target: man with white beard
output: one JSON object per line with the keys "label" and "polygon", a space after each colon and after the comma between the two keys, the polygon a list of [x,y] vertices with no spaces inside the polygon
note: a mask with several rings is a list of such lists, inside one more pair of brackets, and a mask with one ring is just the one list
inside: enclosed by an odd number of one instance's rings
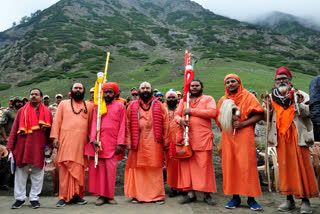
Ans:
{"label": "man with white beard", "polygon": [[278,211],[288,211],[295,208],[295,202],[293,196],[297,199],[302,199],[300,213],[313,213],[308,198],[317,197],[319,196],[318,190],[308,147],[313,145],[314,141],[308,103],[309,103],[309,95],[302,91],[295,89],[291,83],[292,75],[289,69],[285,67],[281,67],[277,69],[275,76],[275,86],[272,90],[271,114],[272,118],[271,127],[268,136],[269,143],[276,147],[279,167],[280,183],[280,193],[287,196],[286,201],[278,207]]}

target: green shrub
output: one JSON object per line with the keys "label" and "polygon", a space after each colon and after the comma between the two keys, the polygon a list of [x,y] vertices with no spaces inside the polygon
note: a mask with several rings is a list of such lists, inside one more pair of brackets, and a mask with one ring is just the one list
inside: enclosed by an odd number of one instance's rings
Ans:
{"label": "green shrub", "polygon": [[0,91],[9,89],[10,87],[11,89],[11,84],[1,84],[0,82]]}
{"label": "green shrub", "polygon": [[167,60],[163,59],[158,59],[154,61],[150,64],[153,65],[162,64],[166,64],[169,62]]}

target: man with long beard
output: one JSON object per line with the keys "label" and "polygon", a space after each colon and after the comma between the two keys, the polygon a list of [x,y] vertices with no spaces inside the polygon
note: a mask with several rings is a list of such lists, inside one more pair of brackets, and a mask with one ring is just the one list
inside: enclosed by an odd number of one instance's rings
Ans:
{"label": "man with long beard", "polygon": [[308,198],[317,197],[319,196],[316,180],[311,161],[310,154],[308,147],[313,145],[314,141],[313,132],[308,103],[310,98],[305,92],[295,89],[291,83],[292,75],[289,69],[285,67],[281,67],[277,69],[275,76],[275,86],[272,90],[271,99],[272,97],[272,120],[268,138],[269,143],[276,146],[279,169],[280,183],[280,193],[287,196],[286,201],[278,207],[278,211],[288,211],[295,208],[294,194],[297,199],[302,199],[302,203],[300,209],[300,213],[313,213]]}
{"label": "man with long beard", "polygon": [[[0,120],[0,132],[3,136],[3,140],[2,141],[0,136],[0,144],[6,146],[7,140],[9,135],[16,116],[18,110],[22,107],[23,107],[23,101],[21,97],[14,97],[12,104],[13,108],[10,108],[5,111],[4,112],[1,119]],[[0,161],[0,190],[8,190],[10,174],[9,169],[10,169],[8,161],[4,159],[3,159],[1,160]],[[11,177],[11,181],[13,180],[12,174]]]}
{"label": "man with long beard", "polygon": [[126,131],[126,145],[129,152],[125,172],[125,182],[124,186],[125,196],[132,198],[131,203],[145,202],[155,202],[163,205],[165,197],[163,178],[162,170],[163,166],[163,148],[168,142],[168,115],[164,106],[155,98],[153,96],[151,85],[147,82],[142,82],[139,88],[139,100],[131,101],[127,110]]}
{"label": "man with long beard", "polygon": [[[225,94],[219,101],[217,107],[217,114],[216,121],[222,132],[221,138],[222,150],[222,162],[221,164],[223,176],[223,192],[227,195],[233,195],[233,198],[224,206],[228,209],[233,209],[240,205],[241,201],[239,195],[247,196],[248,198],[247,203],[251,210],[262,210],[261,206],[253,198],[261,196],[261,190],[257,168],[257,162],[254,135],[254,125],[263,118],[263,108],[253,94],[243,88],[240,78],[234,74],[229,74],[224,78]],[[222,121],[227,119],[221,116],[226,109],[222,108],[224,102],[230,101],[231,99],[237,107],[240,115],[231,115],[230,121]],[[231,129],[221,126],[221,124],[229,123],[230,122]]]}
{"label": "man with long beard", "polygon": [[[90,156],[88,178],[88,191],[95,195],[99,196],[96,202],[97,207],[105,203],[112,204],[118,203],[114,200],[114,196],[118,154],[122,153],[122,149],[125,145],[125,128],[126,110],[124,105],[115,101],[115,94],[119,94],[119,86],[115,83],[109,82],[102,85],[102,91],[103,91],[107,109],[107,113],[101,116],[100,134],[101,150],[99,150],[99,145],[97,141],[97,106],[95,107],[94,112],[90,136],[90,143],[86,145],[85,152],[86,155]],[[98,151],[98,164],[96,169],[94,161],[95,151]]]}
{"label": "man with long beard", "polygon": [[[210,193],[216,192],[216,187],[214,171],[212,161],[213,139],[214,136],[211,130],[211,121],[216,115],[216,103],[212,96],[203,95],[203,84],[198,78],[191,81],[189,90],[190,92],[190,108],[184,108],[184,102],[181,101],[175,114],[175,121],[182,127],[189,126],[189,142],[193,152],[192,157],[180,160],[180,168],[178,173],[182,175],[178,179],[177,189],[178,188],[188,192],[188,193],[179,203],[183,204],[192,202],[196,200],[195,191],[202,192],[204,193],[204,201],[211,206],[216,204]],[[188,122],[184,117],[185,115],[189,115],[190,117]]]}
{"label": "man with long beard", "polygon": [[85,170],[87,163],[84,153],[85,147],[88,141],[89,132],[91,127],[91,122],[93,110],[93,105],[84,100],[85,88],[81,83],[74,83],[71,88],[71,99],[62,101],[59,105],[58,109],[56,113],[51,132],[50,138],[54,139],[54,145],[58,150],[56,160],[56,166],[59,167],[59,200],[56,206],[61,207],[65,206],[66,202],[70,202],[82,205],[88,203],[83,198],[85,190]]}
{"label": "man with long beard", "polygon": [[[22,108],[18,111],[10,133],[7,149],[13,152],[16,165],[15,170],[14,195],[16,202],[12,205],[12,209],[20,209],[25,202],[26,196],[27,179],[28,179],[30,173],[31,183],[31,188],[29,196],[29,201],[34,209],[40,207],[39,199],[38,195],[41,193],[44,175],[44,155],[45,145],[50,143],[49,139],[49,135],[52,122],[52,116],[50,112],[41,102],[43,95],[40,89],[36,88],[30,89],[30,101]],[[31,174],[29,169],[32,169]]]}
{"label": "man with long beard", "polygon": [[165,153],[166,173],[166,177],[167,185],[171,187],[171,191],[169,195],[169,197],[173,197],[177,195],[178,194],[177,190],[179,190],[177,187],[178,178],[179,160],[172,157],[170,157],[170,151],[169,149],[170,145],[174,145],[176,141],[176,136],[177,126],[178,126],[174,119],[174,115],[177,108],[177,101],[178,97],[175,91],[169,90],[166,94],[166,103],[168,112],[169,122],[169,126],[168,141],[169,145],[165,147]]}

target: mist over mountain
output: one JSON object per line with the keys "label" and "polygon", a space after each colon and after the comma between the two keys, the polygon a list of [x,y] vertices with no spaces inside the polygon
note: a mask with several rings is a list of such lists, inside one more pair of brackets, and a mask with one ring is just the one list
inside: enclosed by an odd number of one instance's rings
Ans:
{"label": "mist over mountain", "polygon": [[281,29],[285,24],[290,25],[288,24],[295,25],[300,25],[303,27],[308,28],[312,30],[319,31],[320,33],[320,21],[315,19],[311,17],[300,17],[285,13],[277,11],[274,11],[269,13],[261,15],[262,16],[252,18],[252,19],[248,21],[253,24],[257,24],[257,25],[269,27],[274,30]]}

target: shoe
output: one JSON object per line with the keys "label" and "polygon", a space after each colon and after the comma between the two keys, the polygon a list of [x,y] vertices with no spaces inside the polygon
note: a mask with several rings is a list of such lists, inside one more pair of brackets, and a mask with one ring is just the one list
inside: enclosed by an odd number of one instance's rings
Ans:
{"label": "shoe", "polygon": [[225,206],[225,208],[229,209],[233,209],[240,205],[241,204],[241,200],[240,197],[235,197],[231,199]]}
{"label": "shoe", "polygon": [[155,203],[161,205],[165,203],[164,200],[159,200],[155,201]]}
{"label": "shoe", "polygon": [[62,199],[58,201],[56,205],[56,207],[63,207],[67,204],[66,203],[64,199]]}
{"label": "shoe", "polygon": [[113,205],[118,204],[118,203],[115,199],[105,198],[105,203]]}
{"label": "shoe", "polygon": [[192,201],[196,201],[196,197],[192,197],[192,199],[189,195],[185,195],[183,199],[179,201],[180,204],[184,204],[194,202]]}
{"label": "shoe", "polygon": [[251,200],[249,201],[248,199],[247,203],[249,206],[251,210],[257,211],[261,211],[262,209],[262,208],[255,200]]}
{"label": "shoe", "polygon": [[105,202],[105,198],[103,196],[99,196],[95,203],[96,206],[100,206],[104,204]]}
{"label": "shoe", "polygon": [[205,196],[204,198],[204,202],[205,202],[209,205],[214,206],[212,205],[216,205],[216,201],[210,196]]}
{"label": "shoe", "polygon": [[16,200],[16,201],[12,206],[11,208],[14,209],[18,209],[22,207],[24,205],[25,201]]}
{"label": "shoe", "polygon": [[8,191],[9,190],[9,186],[7,185],[1,185],[0,188],[0,190]]}
{"label": "shoe", "polygon": [[75,195],[72,200],[72,202],[79,205],[83,205],[87,204],[87,201],[80,197],[81,196]]}
{"label": "shoe", "polygon": [[295,204],[294,200],[292,203],[290,200],[286,200],[285,202],[281,204],[278,208],[278,211],[282,211],[284,212],[289,211],[295,209]]}
{"label": "shoe", "polygon": [[36,209],[40,207],[40,205],[39,201],[30,201],[31,204],[33,209]]}
{"label": "shoe", "polygon": [[140,203],[139,202],[136,198],[132,198],[131,201],[131,203],[136,204]]}
{"label": "shoe", "polygon": [[168,196],[170,197],[174,197],[178,195],[178,191],[171,189],[171,190]]}
{"label": "shoe", "polygon": [[305,214],[313,213],[312,212],[312,208],[311,210],[310,202],[303,201],[301,204],[300,211],[300,213]]}

